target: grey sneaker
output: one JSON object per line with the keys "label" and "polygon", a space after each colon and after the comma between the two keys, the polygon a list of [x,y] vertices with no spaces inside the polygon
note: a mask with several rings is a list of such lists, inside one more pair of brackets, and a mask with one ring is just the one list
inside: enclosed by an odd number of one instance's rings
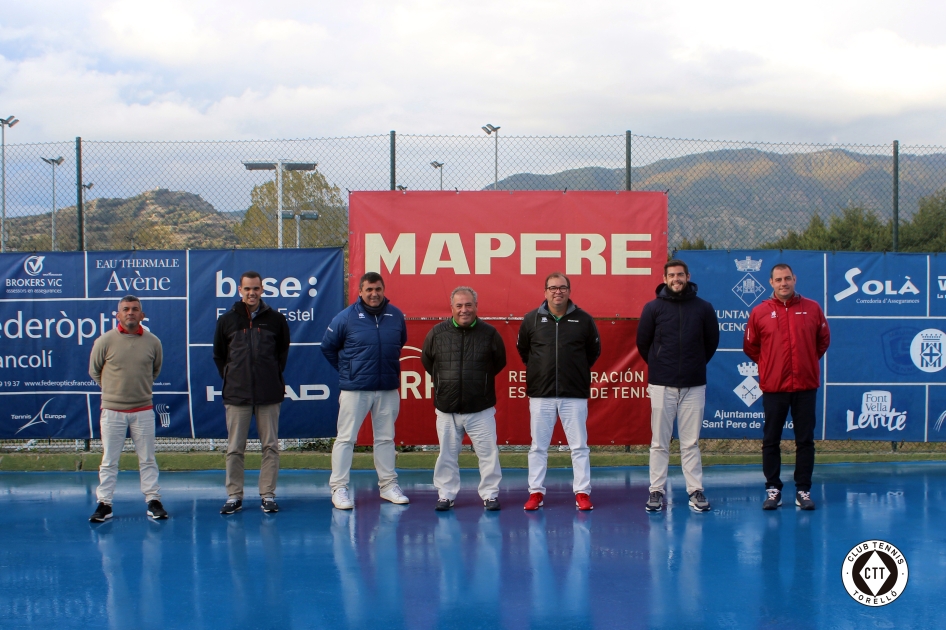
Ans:
{"label": "grey sneaker", "polygon": [[500,511],[500,503],[497,497],[484,500],[484,506],[487,511]]}
{"label": "grey sneaker", "polygon": [[782,505],[781,496],[781,491],[775,488],[766,488],[767,497],[764,501],[762,507],[763,510],[774,510]]}
{"label": "grey sneaker", "polygon": [[435,511],[448,511],[454,507],[454,500],[443,498],[439,498],[435,506]]}
{"label": "grey sneaker", "polygon": [[689,495],[689,505],[690,509],[696,512],[706,512],[711,510],[710,504],[704,495],[702,491],[698,490]]}
{"label": "grey sneaker", "polygon": [[809,491],[796,491],[795,504],[803,510],[815,510],[815,503],[811,500]]}
{"label": "grey sneaker", "polygon": [[658,512],[662,510],[663,504],[663,492],[655,491],[650,493],[647,503],[645,505],[645,510],[649,512]]}

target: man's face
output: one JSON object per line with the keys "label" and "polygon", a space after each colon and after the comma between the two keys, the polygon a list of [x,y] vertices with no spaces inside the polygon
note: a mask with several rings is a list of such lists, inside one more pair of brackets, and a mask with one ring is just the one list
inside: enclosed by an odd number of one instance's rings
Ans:
{"label": "man's face", "polygon": [[382,281],[372,283],[364,282],[361,286],[359,293],[359,296],[363,299],[365,303],[372,307],[377,307],[381,305],[384,297],[384,287]]}
{"label": "man's face", "polygon": [[472,294],[462,291],[454,295],[451,306],[453,318],[460,327],[468,327],[476,320],[477,312],[477,305],[474,301]]}
{"label": "man's face", "polygon": [[681,293],[685,288],[690,277],[683,266],[673,266],[666,269],[664,277],[664,280],[668,288],[674,293]]}
{"label": "man's face", "polygon": [[548,279],[546,290],[546,297],[549,305],[557,310],[563,308],[568,302],[570,294],[570,288],[567,281],[563,278],[558,276],[554,276]]}
{"label": "man's face", "polygon": [[262,290],[261,278],[255,278],[245,277],[241,279],[241,285],[239,289],[242,300],[251,310],[255,310],[258,306],[261,298]]}
{"label": "man's face", "polygon": [[773,271],[770,283],[776,297],[782,300],[786,300],[792,297],[795,292],[796,279],[788,268],[778,268]]}
{"label": "man's face", "polygon": [[136,330],[140,322],[144,320],[145,315],[141,308],[141,304],[136,301],[122,301],[118,307],[118,317],[124,329],[130,331]]}

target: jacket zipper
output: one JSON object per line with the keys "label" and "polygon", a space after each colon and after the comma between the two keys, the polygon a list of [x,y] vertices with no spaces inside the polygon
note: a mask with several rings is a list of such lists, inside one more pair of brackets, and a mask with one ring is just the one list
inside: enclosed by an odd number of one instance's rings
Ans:
{"label": "jacket zipper", "polygon": [[466,332],[461,330],[461,336],[460,340],[461,344],[460,350],[459,373],[459,400],[458,400],[461,410],[463,407],[463,368],[465,344],[466,336]]}
{"label": "jacket zipper", "polygon": [[558,357],[559,343],[558,339],[559,321],[555,320],[555,388],[556,398],[560,397],[559,396],[559,390]]}

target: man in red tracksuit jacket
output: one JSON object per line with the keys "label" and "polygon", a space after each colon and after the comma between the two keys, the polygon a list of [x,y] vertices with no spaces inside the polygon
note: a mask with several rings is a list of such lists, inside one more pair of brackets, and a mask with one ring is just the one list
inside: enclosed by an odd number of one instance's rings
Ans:
{"label": "man in red tracksuit jacket", "polygon": [[744,351],[758,366],[765,418],[763,437],[763,471],[766,478],[766,497],[762,509],[773,510],[781,505],[780,444],[784,422],[791,410],[796,444],[796,464],[794,476],[796,491],[795,504],[803,510],[814,510],[815,505],[810,496],[811,480],[814,463],[814,431],[816,420],[816,398],[820,380],[820,360],[830,345],[830,331],[825,317],[819,305],[795,292],[796,279],[790,266],[782,263],[774,265],[770,273],[770,283],[773,289],[772,297],[756,306],[751,312],[744,336]]}

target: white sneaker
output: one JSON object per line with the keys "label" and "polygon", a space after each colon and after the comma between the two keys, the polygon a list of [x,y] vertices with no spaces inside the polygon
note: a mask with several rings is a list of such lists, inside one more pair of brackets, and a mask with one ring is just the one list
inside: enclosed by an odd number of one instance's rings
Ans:
{"label": "white sneaker", "polygon": [[348,489],[344,487],[340,487],[333,491],[332,497],[332,501],[335,508],[343,510],[349,510],[353,509],[354,505],[348,494]]}
{"label": "white sneaker", "polygon": [[396,484],[380,494],[381,498],[396,504],[408,504],[409,500],[403,493],[398,485]]}

